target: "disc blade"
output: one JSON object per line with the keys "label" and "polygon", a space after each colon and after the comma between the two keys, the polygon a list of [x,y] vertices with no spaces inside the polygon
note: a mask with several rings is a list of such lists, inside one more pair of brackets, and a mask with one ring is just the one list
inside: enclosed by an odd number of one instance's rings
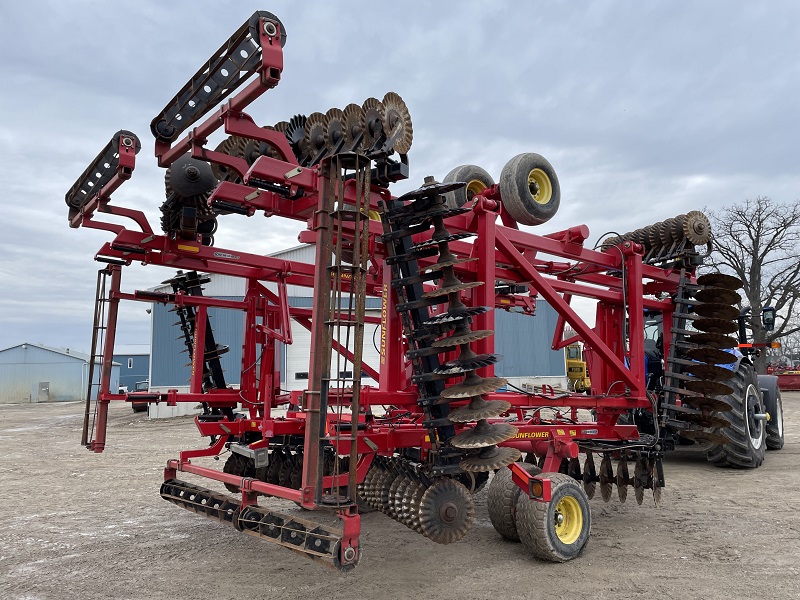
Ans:
{"label": "disc blade", "polygon": [[627,496],[627,489],[630,479],[627,461],[627,458],[623,455],[620,459],[618,465],[616,480],[618,495],[620,502],[625,503]]}
{"label": "disc blade", "polygon": [[736,291],[718,287],[707,287],[695,294],[696,299],[702,302],[719,303],[731,305],[737,304],[741,301],[741,297]]}
{"label": "disc blade", "polygon": [[732,374],[731,370],[724,367],[700,363],[686,367],[686,371],[699,378],[710,381],[717,382],[723,381],[730,378]]}
{"label": "disc blade", "polygon": [[583,475],[584,490],[590,500],[593,498],[596,490],[596,485],[597,477],[593,455],[588,451],[586,457],[584,464]]}
{"label": "disc blade", "polygon": [[735,338],[725,335],[710,333],[699,333],[690,335],[686,338],[688,342],[716,349],[729,349],[738,347],[738,342]]}
{"label": "disc blade", "polygon": [[508,411],[511,406],[510,402],[499,400],[492,400],[488,401],[479,396],[472,398],[469,405],[451,410],[448,417],[453,423],[463,423],[496,417]]}
{"label": "disc blade", "polygon": [[701,380],[696,380],[692,381],[687,381],[683,382],[685,389],[707,396],[728,395],[733,394],[733,388],[724,383]]}
{"label": "disc blade", "polygon": [[459,465],[462,470],[475,473],[482,472],[493,471],[518,461],[521,456],[521,452],[515,448],[507,447],[499,447],[493,446],[481,450],[478,454],[470,456],[462,460]]}
{"label": "disc blade", "polygon": [[726,364],[732,364],[737,361],[737,357],[732,353],[719,349],[708,347],[699,347],[687,351],[686,354],[690,359],[715,365]]}
{"label": "disc blade", "polygon": [[434,542],[448,544],[459,540],[466,534],[472,523],[474,516],[474,502],[472,496],[464,485],[450,478],[443,478],[436,481],[426,490],[421,499],[419,507],[419,519],[423,534]]}
{"label": "disc blade", "polygon": [[697,329],[706,333],[727,334],[736,332],[738,329],[738,325],[733,321],[716,318],[702,318],[693,320],[693,326]]}
{"label": "disc blade", "polygon": [[743,281],[737,277],[731,275],[720,273],[708,273],[698,277],[697,282],[699,285],[726,289],[735,291],[743,287]]}
{"label": "disc blade", "polygon": [[603,457],[600,464],[599,479],[601,495],[604,502],[609,502],[611,497],[614,479],[613,467],[609,453],[604,453]]}
{"label": "disc blade", "polygon": [[467,398],[488,393],[494,391],[507,384],[507,380],[499,377],[485,378],[476,377],[469,381],[465,380],[464,382],[445,388],[440,395],[444,398]]}
{"label": "disc blade", "polygon": [[450,443],[453,447],[469,449],[478,448],[494,445],[503,442],[515,436],[519,431],[517,427],[506,423],[500,423],[490,424],[485,420],[481,420],[472,428],[458,434],[451,439]]}
{"label": "disc blade", "polygon": [[702,304],[697,304],[692,306],[695,313],[703,317],[720,319],[730,321],[736,319],[739,315],[739,309],[734,306],[716,303],[706,303]]}

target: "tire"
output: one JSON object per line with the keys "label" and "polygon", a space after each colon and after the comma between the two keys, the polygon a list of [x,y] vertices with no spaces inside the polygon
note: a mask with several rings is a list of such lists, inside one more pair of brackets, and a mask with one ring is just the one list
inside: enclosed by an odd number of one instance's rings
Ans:
{"label": "tire", "polygon": [[447,206],[451,208],[459,208],[471,201],[475,194],[479,194],[495,183],[490,174],[480,167],[473,165],[462,165],[450,171],[444,178],[443,183],[458,182],[466,182],[466,187],[445,194]]}
{"label": "tire", "polygon": [[747,468],[757,468],[763,463],[766,446],[766,426],[764,421],[753,420],[753,415],[764,411],[763,400],[757,376],[752,366],[746,362],[740,362],[734,376],[724,382],[733,388],[733,394],[720,397],[731,405],[733,409],[719,414],[731,423],[730,427],[719,428],[714,431],[726,436],[729,440],[728,444],[712,447],[709,451],[707,457],[712,464],[722,467]]}
{"label": "tire", "polygon": [[565,562],[579,556],[584,550],[588,542],[591,528],[591,515],[587,496],[579,483],[568,475],[555,473],[546,473],[552,484],[552,500],[548,502],[537,502],[520,493],[517,506],[517,526],[521,543],[537,558],[553,562]]}
{"label": "tire", "polygon": [[767,405],[767,409],[771,419],[767,422],[766,429],[766,446],[767,450],[779,450],[783,448],[785,442],[784,438],[783,417],[782,402],[780,390],[776,389],[775,399],[772,406]]}
{"label": "tire", "polygon": [[508,214],[521,225],[540,225],[551,219],[557,212],[560,202],[560,186],[554,169],[546,159],[536,153],[525,153],[514,157],[504,166],[500,177],[499,188],[503,206]]}
{"label": "tire", "polygon": [[[507,466],[497,471],[489,485],[488,490],[487,506],[490,520],[494,528],[503,538],[513,541],[519,541],[520,539],[517,529],[516,520],[516,510],[518,498],[522,495],[522,490],[513,482],[511,471]],[[537,466],[529,463],[518,463],[531,475],[541,474],[541,469]]]}

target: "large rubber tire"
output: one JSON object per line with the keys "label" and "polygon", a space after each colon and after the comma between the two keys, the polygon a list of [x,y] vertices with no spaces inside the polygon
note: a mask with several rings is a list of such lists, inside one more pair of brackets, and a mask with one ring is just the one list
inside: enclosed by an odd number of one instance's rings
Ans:
{"label": "large rubber tire", "polygon": [[544,475],[552,481],[552,500],[548,502],[538,502],[521,493],[517,506],[517,527],[521,542],[537,558],[554,562],[564,562],[579,556],[585,548],[589,538],[591,527],[591,516],[588,499],[581,485],[569,475],[556,473],[548,473]]}
{"label": "large rubber tire", "polygon": [[445,194],[447,206],[451,208],[459,208],[471,201],[474,196],[482,192],[495,183],[490,174],[480,167],[475,165],[462,165],[450,171],[444,178],[443,183],[458,182],[466,182],[466,187]]}
{"label": "large rubber tire", "polygon": [[724,435],[730,440],[727,444],[713,447],[708,451],[707,459],[716,466],[742,468],[757,468],[763,463],[766,446],[766,422],[753,419],[754,414],[764,412],[763,400],[757,376],[751,364],[741,361],[734,376],[724,382],[733,388],[733,394],[720,397],[731,405],[733,409],[719,414],[731,423],[730,427],[720,428],[715,431]]}
{"label": "large rubber tire", "polygon": [[[520,539],[517,529],[516,520],[516,510],[518,498],[522,494],[522,490],[513,482],[511,471],[507,466],[496,472],[489,485],[488,492],[487,506],[490,520],[494,528],[503,538],[513,541],[519,541]],[[531,475],[541,474],[541,469],[536,465],[528,463],[518,463]]]}
{"label": "large rubber tire", "polygon": [[782,402],[780,390],[776,389],[774,402],[771,402],[772,406],[767,405],[767,409],[770,415],[770,419],[767,424],[766,429],[766,446],[768,450],[779,450],[783,448],[785,442],[784,438],[783,415]]}
{"label": "large rubber tire", "polygon": [[551,219],[557,212],[560,202],[560,186],[555,172],[551,164],[539,154],[531,153],[524,153],[513,158],[504,166],[500,176],[499,187],[503,205],[506,211],[514,220],[523,225],[540,225]]}

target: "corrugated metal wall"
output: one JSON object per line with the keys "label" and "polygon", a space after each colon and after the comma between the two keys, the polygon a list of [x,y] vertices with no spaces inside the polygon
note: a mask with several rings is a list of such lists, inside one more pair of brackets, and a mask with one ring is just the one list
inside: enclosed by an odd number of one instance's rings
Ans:
{"label": "corrugated metal wall", "polygon": [[495,310],[495,351],[504,357],[495,366],[496,375],[505,377],[566,376],[566,370],[563,350],[556,351],[550,350],[558,316],[557,312],[542,299],[537,299],[536,316],[513,313],[502,310]]}
{"label": "corrugated metal wall", "polygon": [[[175,312],[168,311],[172,306],[154,303],[152,316],[151,381],[151,387],[188,386],[191,374],[190,359],[181,329],[175,324],[179,319]],[[243,335],[243,312],[236,310],[211,308],[208,312],[216,343],[229,346],[229,351],[220,358],[227,384],[238,384],[240,379]],[[226,296],[222,299],[239,300],[243,298]]]}
{"label": "corrugated metal wall", "polygon": [[[40,398],[40,383],[47,383],[47,392],[41,395],[41,400],[52,401],[84,401],[88,384],[88,363],[81,358],[58,353],[31,345],[25,347],[19,346],[0,352],[0,403],[19,403],[38,402]],[[115,365],[112,369],[111,386],[112,391],[116,391],[119,384],[119,367]],[[96,367],[94,379],[99,382],[100,369]],[[93,395],[97,395],[95,385]]]}
{"label": "corrugated metal wall", "polygon": [[113,360],[120,363],[120,371],[119,386],[127,387],[128,391],[133,391],[137,382],[143,381],[149,379],[149,369],[150,359],[149,355],[145,355],[137,354],[133,355],[129,354],[115,354]]}

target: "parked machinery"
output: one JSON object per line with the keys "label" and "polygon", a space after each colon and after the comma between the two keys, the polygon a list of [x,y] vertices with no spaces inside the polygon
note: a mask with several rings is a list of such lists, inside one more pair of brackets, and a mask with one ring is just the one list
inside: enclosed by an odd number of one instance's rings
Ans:
{"label": "parked machinery", "polygon": [[[720,413],[735,407],[718,398],[735,392],[717,365],[730,361],[728,337],[738,282],[716,274],[695,280],[700,248],[711,241],[707,219],[696,211],[605,243],[600,250],[584,247],[590,231],[583,225],[540,236],[518,226],[543,224],[555,214],[560,201],[559,183],[551,164],[538,154],[521,154],[507,162],[496,185],[485,170],[469,165],[457,167],[440,182],[428,177],[419,189],[395,198],[388,188],[407,176],[413,129],[407,106],[396,93],[260,127],[243,110],[281,79],[286,29],[275,15],[255,12],[151,122],[158,164],[165,169],[166,199],[161,206],[163,234],[154,232],[143,213],[113,205],[110,195],[132,174],[140,144],[133,132],[119,131],[66,195],[70,225],[109,230],[115,236],[94,257],[106,265],[99,273],[92,354],[102,358],[103,369],[97,403],[87,403],[83,443],[97,453],[105,449],[108,402],[116,400],[203,404],[195,424],[210,446],[183,452],[167,465],[160,495],[173,503],[346,571],[359,561],[360,508],[374,507],[437,543],[452,543],[467,534],[474,516],[473,494],[496,472],[489,489],[489,516],[501,536],[521,540],[538,557],[562,562],[580,554],[588,539],[591,519],[588,502],[598,487],[607,502],[615,485],[623,502],[630,487],[641,504],[648,488],[658,502],[664,481],[661,457],[679,439],[727,440],[729,423]],[[541,296],[561,315],[552,346],[557,350],[580,339],[587,351],[592,393],[496,392],[507,382],[494,375],[493,309],[517,306],[531,313]],[[117,394],[108,385],[120,300],[171,304],[193,365],[188,392]],[[216,227],[256,213],[308,223],[300,240],[317,245],[314,265],[213,247]],[[242,311],[245,325],[239,390],[228,385],[218,359],[227,350],[215,341],[208,313],[210,306]],[[308,390],[283,392],[276,360],[279,344],[292,342],[291,320],[311,331]],[[135,262],[181,270],[168,280],[172,292],[121,292],[121,271]],[[661,315],[664,333],[658,345],[666,371],[659,387],[649,384],[645,360],[645,315]],[[208,272],[242,278],[246,290],[243,300],[216,299],[201,294]],[[310,512],[300,517],[257,502],[260,495],[286,499],[313,511],[334,511],[342,526],[325,525]],[[381,322],[380,365],[362,363],[364,323]],[[597,326],[589,327],[569,304],[574,295],[597,301]],[[287,284],[313,289],[313,308],[289,307]],[[234,496],[179,479],[179,473],[222,483]],[[382,298],[381,319],[365,314],[366,296]],[[197,459],[228,454],[222,471],[199,465]],[[206,148],[207,138],[222,127],[228,136],[215,149]],[[130,218],[133,229],[102,221],[104,213]],[[361,384],[362,371],[379,382],[377,388]],[[563,340],[567,323],[577,335]]]}

